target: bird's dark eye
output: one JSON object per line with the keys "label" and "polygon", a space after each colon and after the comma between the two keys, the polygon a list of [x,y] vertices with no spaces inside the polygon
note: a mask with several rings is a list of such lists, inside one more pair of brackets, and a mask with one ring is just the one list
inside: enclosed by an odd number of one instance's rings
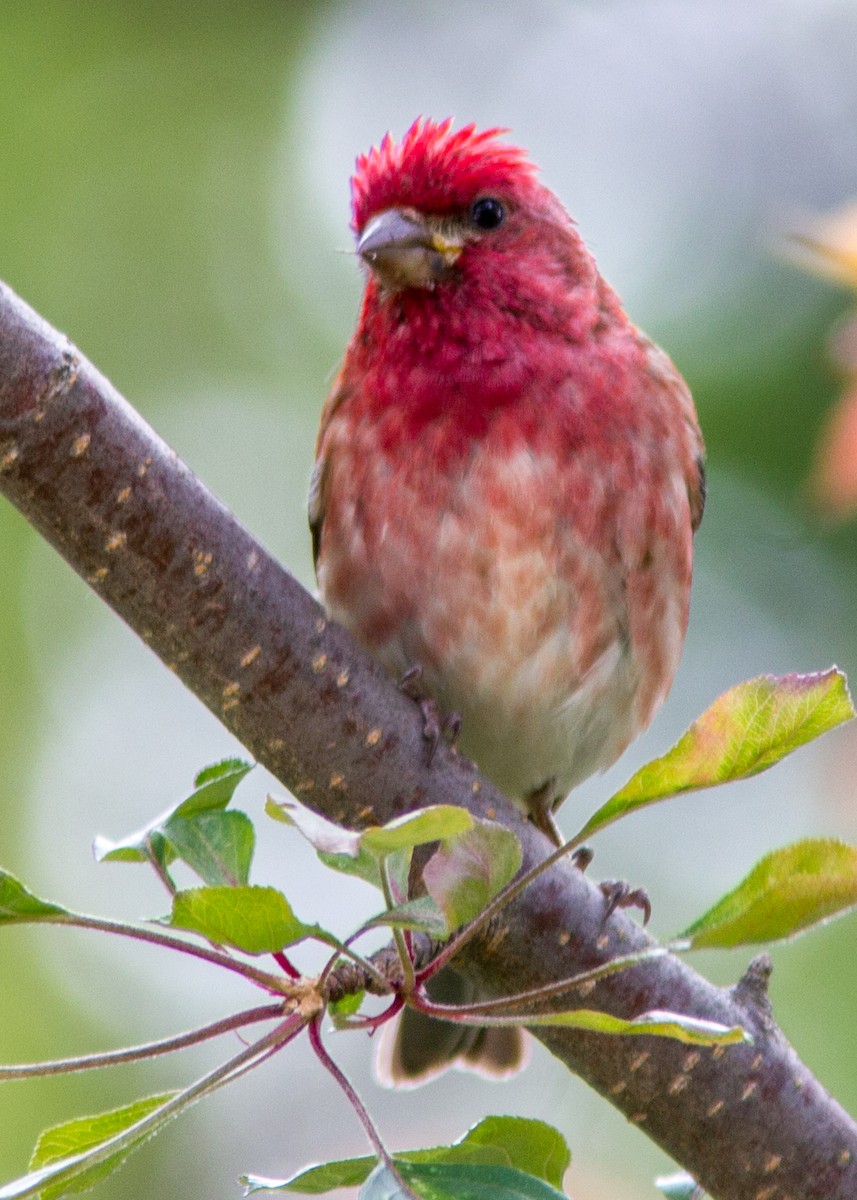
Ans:
{"label": "bird's dark eye", "polygon": [[472,223],[482,230],[493,230],[501,225],[505,217],[505,209],[501,201],[493,197],[482,197],[472,204],[469,214]]}

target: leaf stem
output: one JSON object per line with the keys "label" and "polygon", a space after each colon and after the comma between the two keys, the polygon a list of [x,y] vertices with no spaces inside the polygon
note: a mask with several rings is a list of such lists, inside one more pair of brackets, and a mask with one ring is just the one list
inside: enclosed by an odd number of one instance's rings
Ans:
{"label": "leaf stem", "polygon": [[40,923],[64,925],[114,934],[152,943],[202,960],[238,974],[274,994],[288,994],[280,977],[261,970],[224,952],[196,945],[158,929],[134,925],[104,918],[73,914],[62,913],[38,918]]}
{"label": "leaf stem", "polygon": [[0,1066],[0,1082],[52,1075],[66,1074],[136,1061],[183,1049],[253,1023],[279,1018],[283,1015],[282,1002],[250,1009],[182,1034],[131,1047],[95,1054],[30,1064]]}
{"label": "leaf stem", "polygon": [[390,989],[389,981],[374,966],[370,961],[351,949],[351,944],[368,930],[362,927],[342,942],[332,935],[318,939],[325,944],[333,946],[336,952],[326,963],[319,976],[319,987],[323,988],[329,976],[341,957],[347,958],[376,983],[382,994],[387,994]]}
{"label": "leaf stem", "polygon": [[[448,1020],[457,1020],[456,1015],[475,1018],[495,1014],[500,1016],[509,1015],[506,1010],[523,1005],[531,1005],[557,996],[580,987],[595,983],[601,979],[653,959],[662,957],[668,953],[665,947],[655,946],[637,953],[615,958],[595,968],[544,986],[514,995],[481,1001],[461,1006],[439,1004],[428,999],[424,991],[417,991],[411,998],[411,1004],[425,1014]],[[526,1024],[526,1016],[513,1017],[517,1024]],[[474,1019],[474,1024],[482,1023]]]}
{"label": "leaf stem", "polygon": [[177,889],[166,867],[157,854],[153,842],[151,831],[146,833],[145,842],[145,848],[149,863],[171,897],[175,897]]}
{"label": "leaf stem", "polygon": [[[393,925],[392,932],[402,969],[402,994],[407,995],[412,994],[416,982],[413,962],[408,947],[401,929]],[[387,860],[383,859],[380,864],[380,874],[386,907],[389,910],[395,907],[395,903],[392,893]]]}
{"label": "leaf stem", "polygon": [[391,1156],[384,1145],[377,1129],[355,1088],[328,1053],[322,1042],[320,1031],[321,1013],[310,1022],[308,1029],[308,1035],[314,1051],[322,1064],[333,1077],[345,1094],[360,1120],[368,1139],[380,1161],[391,1171],[407,1196],[414,1195],[401,1177]]}
{"label": "leaf stem", "polygon": [[294,966],[284,952],[277,950],[272,956],[279,966],[288,977],[295,980],[300,978],[300,972]]}

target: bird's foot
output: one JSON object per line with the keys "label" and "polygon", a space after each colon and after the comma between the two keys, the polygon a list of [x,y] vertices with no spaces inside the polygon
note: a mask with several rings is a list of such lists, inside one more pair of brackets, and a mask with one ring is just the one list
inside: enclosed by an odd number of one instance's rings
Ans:
{"label": "bird's foot", "polygon": [[442,736],[445,737],[449,745],[454,748],[460,734],[462,723],[461,715],[454,712],[443,715],[434,699],[424,694],[419,685],[423,674],[422,666],[416,663],[406,671],[399,680],[399,688],[417,704],[421,711],[423,722],[423,735],[428,747],[428,766],[432,761]]}
{"label": "bird's foot", "polygon": [[571,854],[571,859],[572,863],[581,873],[585,872],[593,860],[594,856],[594,852],[589,846],[581,846]]}
{"label": "bird's foot", "polygon": [[404,694],[415,700],[419,700],[422,694],[419,685],[423,675],[423,667],[419,664],[415,664],[406,669],[398,681],[398,687]]}
{"label": "bird's foot", "polygon": [[555,845],[560,848],[564,844],[564,840],[553,816],[553,811],[556,802],[555,779],[550,779],[528,795],[525,801],[530,821]]}
{"label": "bird's foot", "polygon": [[642,888],[632,889],[626,881],[606,880],[600,883],[599,887],[605,898],[605,911],[603,919],[604,924],[618,908],[639,908],[643,914],[643,925],[648,924],[651,916],[651,902],[646,890]]}

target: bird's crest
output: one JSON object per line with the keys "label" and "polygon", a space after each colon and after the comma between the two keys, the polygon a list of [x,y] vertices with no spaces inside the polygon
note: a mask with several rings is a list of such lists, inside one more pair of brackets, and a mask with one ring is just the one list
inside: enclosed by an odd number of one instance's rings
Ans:
{"label": "bird's crest", "polygon": [[422,211],[442,214],[467,207],[478,194],[514,185],[518,190],[534,183],[537,169],[521,149],[497,140],[506,130],[499,128],[479,130],[473,123],[453,131],[451,118],[440,122],[420,116],[397,143],[388,132],[378,147],[358,157],[352,181],[353,227],[359,232],[372,215],[394,206],[411,207]]}

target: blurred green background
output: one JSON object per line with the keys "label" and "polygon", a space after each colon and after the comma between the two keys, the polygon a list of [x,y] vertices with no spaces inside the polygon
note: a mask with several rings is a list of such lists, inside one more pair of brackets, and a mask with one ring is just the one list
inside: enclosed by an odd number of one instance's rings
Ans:
{"label": "blurred green background", "polygon": [[[567,829],[646,757],[663,750],[719,691],[750,674],[856,665],[857,525],[826,531],[807,516],[802,491],[816,433],[840,385],[825,360],[826,335],[852,298],[799,272],[777,253],[783,230],[809,213],[834,208],[857,196],[857,5],[831,1],[631,0],[470,4],[253,0],[185,6],[164,2],[8,0],[0,24],[0,275],[85,352],[236,513],[308,586],[312,584],[304,504],[318,410],[353,322],[361,284],[348,234],[348,177],[355,157],[390,128],[399,135],[419,112],[507,126],[542,166],[635,319],[673,355],[694,389],[709,447],[710,501],[700,537],[691,628],[679,680],[653,728],[604,779],[589,782],[563,812]],[[4,502],[0,504],[0,861],[48,897],[110,915],[158,914],[167,906],[155,883],[119,865],[95,867],[89,848],[95,832],[118,837],[181,797],[198,768],[237,749],[221,729]],[[736,881],[764,850],[809,833],[857,837],[857,735],[845,729],[749,784],[676,802],[601,837],[594,870],[649,886],[659,935],[674,933]],[[0,938],[0,1062],[79,1052],[177,1032],[252,999],[242,989],[153,951],[106,944],[81,934],[11,929]],[[107,1197],[235,1197],[240,1171],[284,1176],[305,1162],[365,1149],[356,1120],[300,1047],[195,1111],[142,1152],[99,1193]],[[363,1040],[335,1038],[332,1047],[354,1076],[394,1148],[453,1138],[489,1110],[541,1116],[565,1130],[576,1158],[569,1185],[577,1200],[647,1196],[666,1158],[541,1051],[519,1085],[501,1090],[457,1074],[403,1099],[375,1088]],[[851,1030],[857,970],[853,917],[773,952],[775,1013],[799,1052],[846,1107],[857,1110],[857,1051]],[[178,1061],[52,1083],[6,1085],[0,1093],[0,1179],[21,1172],[41,1126],[183,1082],[217,1060],[212,1048]],[[361,889],[338,893],[279,826],[264,831],[258,878],[285,884],[302,914],[347,930],[355,908],[373,905]],[[746,956],[702,956],[697,966],[727,984],[746,966]],[[238,800],[258,817],[269,781],[251,776]]]}

